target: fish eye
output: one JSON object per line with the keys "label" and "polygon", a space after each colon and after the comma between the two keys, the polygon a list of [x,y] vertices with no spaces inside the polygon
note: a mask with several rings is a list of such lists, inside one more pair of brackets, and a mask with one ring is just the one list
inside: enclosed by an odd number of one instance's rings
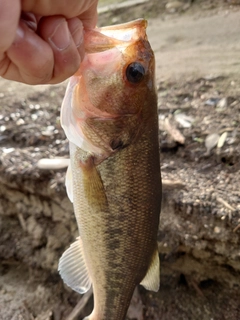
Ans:
{"label": "fish eye", "polygon": [[145,74],[145,70],[143,66],[138,62],[134,62],[130,64],[129,64],[126,70],[126,76],[129,82],[134,83],[139,83],[143,78]]}

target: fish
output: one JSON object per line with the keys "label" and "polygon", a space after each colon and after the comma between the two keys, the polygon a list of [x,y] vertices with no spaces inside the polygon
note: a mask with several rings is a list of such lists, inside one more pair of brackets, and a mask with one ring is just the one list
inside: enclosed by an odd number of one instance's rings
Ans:
{"label": "fish", "polygon": [[69,198],[73,203],[74,210],[79,232],[79,236],[61,256],[58,269],[63,281],[76,292],[83,294],[92,288],[94,299],[93,312],[85,319],[96,320],[121,320],[125,318],[135,288],[139,283],[149,290],[158,291],[160,283],[160,266],[157,240],[161,202],[161,181],[159,147],[157,100],[155,78],[155,64],[154,55],[146,34],[147,20],[139,19],[119,25],[92,29],[85,32],[85,56],[76,74],[70,78],[61,109],[61,124],[69,141],[70,162],[66,175],[66,187]]}

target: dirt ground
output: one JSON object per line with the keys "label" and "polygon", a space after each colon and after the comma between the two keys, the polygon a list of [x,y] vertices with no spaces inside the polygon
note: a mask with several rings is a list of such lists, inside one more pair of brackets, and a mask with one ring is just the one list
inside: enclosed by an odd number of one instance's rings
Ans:
{"label": "dirt ground", "polygon": [[[120,9],[102,14],[99,19],[99,25],[122,22],[141,17],[149,19],[148,36],[156,56],[156,72],[159,101],[160,144],[163,178],[179,183],[178,202],[188,211],[189,221],[171,220],[171,215],[163,214],[159,243],[162,263],[161,290],[155,295],[141,288],[135,294],[127,318],[141,320],[240,320],[240,197],[239,193],[240,145],[240,6],[222,0],[168,1],[153,0],[124,10]],[[32,218],[20,210],[16,218],[3,195],[2,187],[0,213],[0,320],[66,320],[80,319],[90,313],[92,306],[91,300],[77,317],[72,312],[80,297],[64,287],[56,271],[58,260],[66,245],[74,239],[76,231],[73,215],[65,224],[67,231],[72,230],[72,235],[65,238],[59,246],[56,239],[62,238],[64,227],[56,213],[55,221],[59,229],[50,228],[40,214]],[[39,189],[45,186],[59,194],[54,199],[56,206],[64,191],[64,170],[57,174],[52,172],[43,173],[34,167],[40,157],[68,156],[67,142],[59,125],[59,111],[66,84],[54,86],[29,86],[0,79],[0,169],[2,186],[9,180],[12,186],[9,194],[17,209],[17,200],[23,196],[17,193],[20,184],[26,180],[23,190],[38,194],[44,200],[50,195]],[[203,226],[206,230],[200,229],[193,207],[201,209],[201,214],[214,222]],[[45,246],[55,250],[53,256],[47,258],[43,252]],[[27,183],[29,176],[40,185],[33,187]],[[31,241],[23,234],[34,234]],[[63,210],[71,212],[67,203]],[[191,251],[191,256],[186,254]]]}

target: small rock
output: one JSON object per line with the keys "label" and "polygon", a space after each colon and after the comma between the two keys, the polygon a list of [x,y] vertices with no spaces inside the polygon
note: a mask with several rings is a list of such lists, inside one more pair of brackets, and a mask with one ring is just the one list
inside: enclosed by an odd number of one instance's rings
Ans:
{"label": "small rock", "polygon": [[49,137],[53,135],[54,134],[53,131],[49,131],[45,130],[40,133],[44,136],[45,136]]}
{"label": "small rock", "polygon": [[27,220],[26,222],[28,234],[29,233],[33,239],[32,246],[33,244],[33,247],[39,246],[42,242],[43,238],[43,229],[37,221],[33,216],[30,216]]}
{"label": "small rock", "polygon": [[214,229],[214,233],[219,234],[221,231],[220,227],[216,226]]}
{"label": "small rock", "polygon": [[19,126],[25,124],[25,121],[21,118],[20,118],[16,121],[16,125]]}
{"label": "small rock", "polygon": [[218,102],[219,102],[219,98],[212,98],[208,99],[205,103],[205,105],[209,106],[213,106],[213,107],[217,106]]}
{"label": "small rock", "polygon": [[182,3],[184,2],[178,1],[170,1],[172,2],[168,2],[165,7],[166,9],[169,13],[173,13],[177,12],[177,11],[182,9],[184,4]]}
{"label": "small rock", "polygon": [[2,125],[0,127],[0,132],[4,132],[6,130],[6,126]]}
{"label": "small rock", "polygon": [[7,154],[12,152],[15,151],[15,148],[4,148],[2,149],[3,153]]}
{"label": "small rock", "polygon": [[48,237],[47,246],[48,249],[52,249],[55,250],[60,248],[62,244],[61,241],[54,236],[53,235],[49,235]]}
{"label": "small rock", "polygon": [[217,104],[217,108],[223,109],[227,108],[228,104],[226,96],[225,98],[222,98]]}
{"label": "small rock", "polygon": [[68,214],[68,213],[63,210],[60,206],[53,202],[54,203],[51,203],[52,219],[54,222],[63,221],[67,218]]}

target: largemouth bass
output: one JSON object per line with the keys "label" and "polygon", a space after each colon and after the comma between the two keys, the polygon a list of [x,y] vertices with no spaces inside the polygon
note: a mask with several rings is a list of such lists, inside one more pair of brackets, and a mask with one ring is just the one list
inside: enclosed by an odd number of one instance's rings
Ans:
{"label": "largemouth bass", "polygon": [[157,100],[155,86],[155,66],[154,55],[146,36],[146,21],[142,19],[120,25],[91,30],[85,33],[86,54],[77,74],[70,79],[61,110],[61,123],[70,142],[70,165],[67,172],[66,183],[68,195],[73,203],[80,236],[61,257],[59,264],[59,270],[64,282],[74,290],[82,294],[89,290],[92,284],[94,297],[94,308],[92,314],[86,319],[97,320],[121,320],[125,318],[135,287],[140,283],[149,290],[159,291],[159,256],[157,246],[157,238],[161,200],[161,185],[159,151]]}

